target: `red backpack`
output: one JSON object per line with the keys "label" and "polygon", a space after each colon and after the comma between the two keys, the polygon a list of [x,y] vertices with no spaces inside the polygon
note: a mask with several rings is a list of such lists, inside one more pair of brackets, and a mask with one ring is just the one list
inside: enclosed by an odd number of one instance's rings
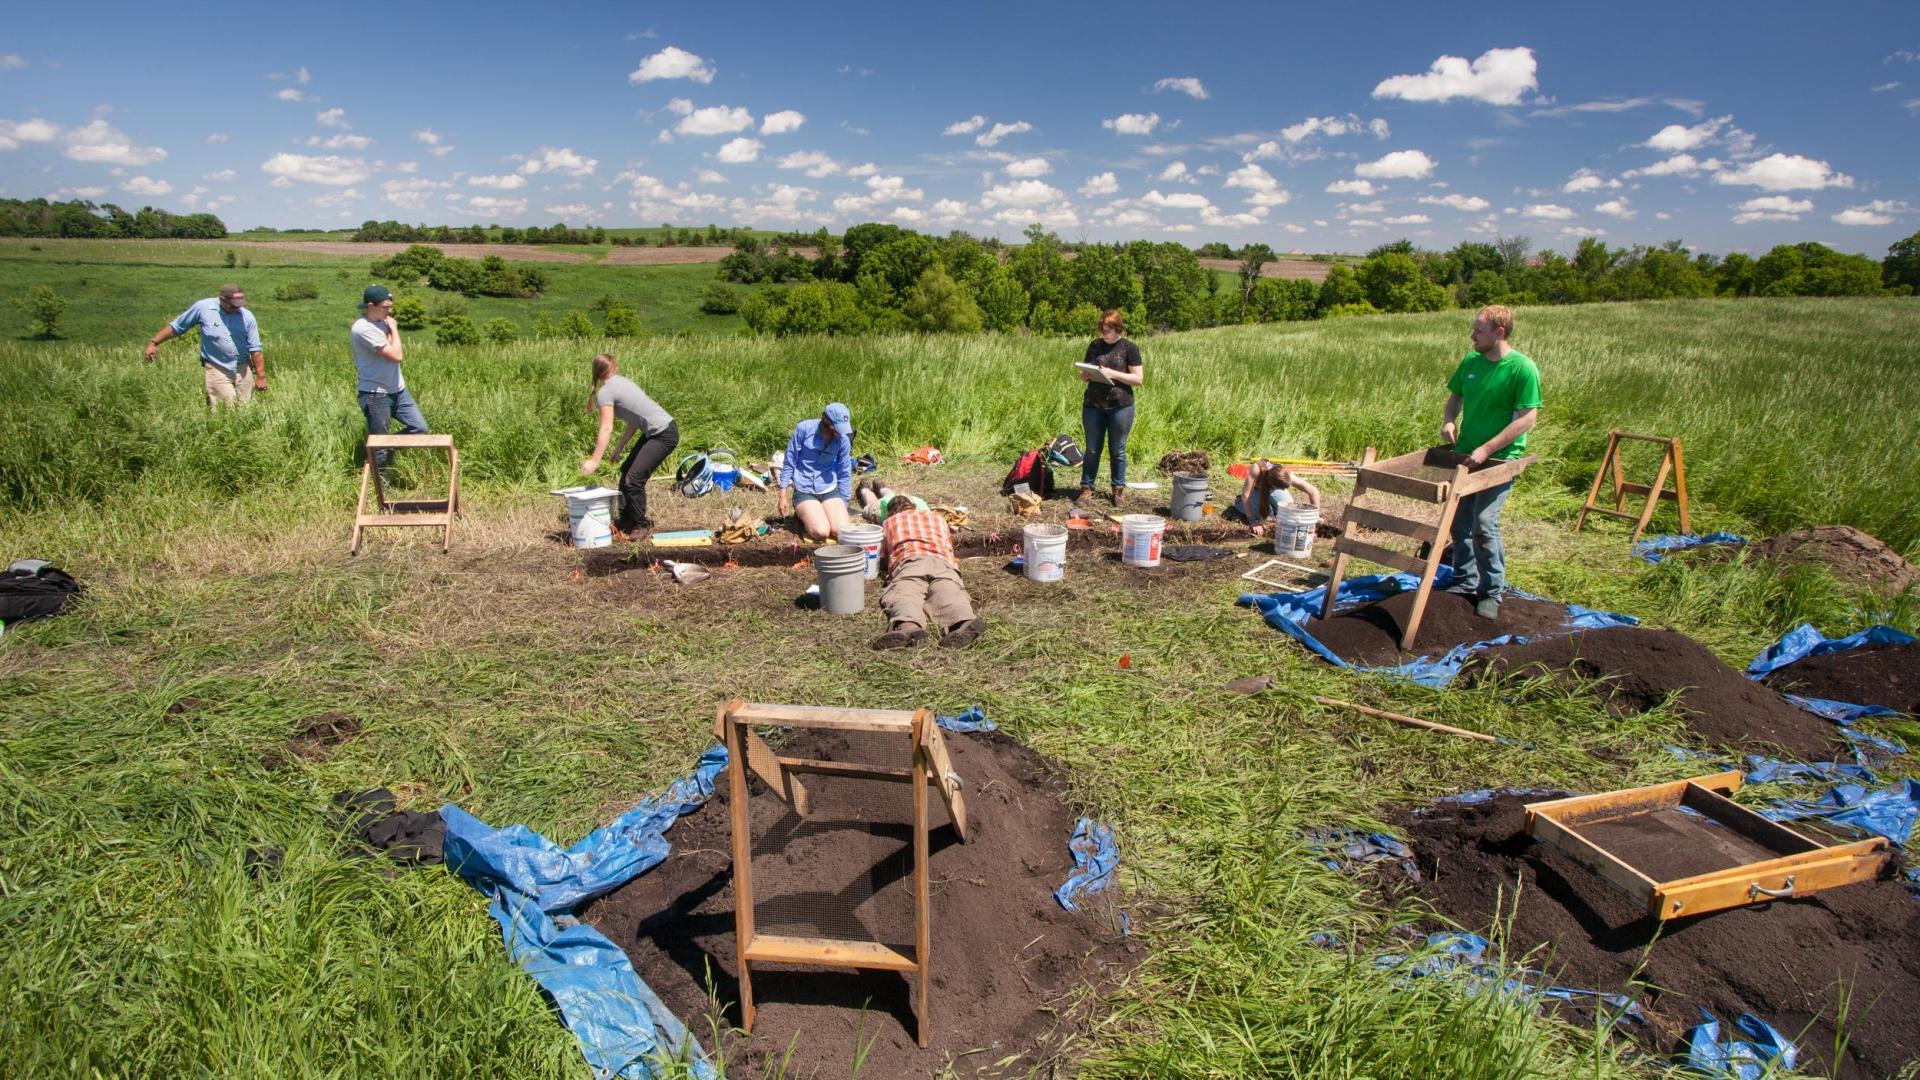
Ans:
{"label": "red backpack", "polygon": [[1021,455],[1003,481],[1002,494],[1012,494],[1022,483],[1033,493],[1043,498],[1051,497],[1054,486],[1052,472],[1048,462],[1048,448],[1044,446]]}

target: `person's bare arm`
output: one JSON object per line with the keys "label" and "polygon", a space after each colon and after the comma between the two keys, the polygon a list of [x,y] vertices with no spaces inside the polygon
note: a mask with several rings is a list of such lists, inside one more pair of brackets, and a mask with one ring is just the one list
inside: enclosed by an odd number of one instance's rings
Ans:
{"label": "person's bare arm", "polygon": [[250,355],[249,362],[254,373],[256,390],[267,390],[267,377],[264,367],[263,352],[255,350]]}
{"label": "person's bare arm", "polygon": [[583,474],[591,474],[598,469],[609,441],[614,420],[614,408],[610,405],[601,405],[599,409],[599,421],[595,446],[590,456],[582,461],[581,470]]}
{"label": "person's bare arm", "polygon": [[1306,497],[1310,505],[1317,508],[1321,505],[1321,496],[1316,486],[1302,477],[1294,474],[1289,471],[1287,477],[1289,484],[1294,488],[1302,492]]}
{"label": "person's bare arm", "polygon": [[1443,412],[1443,425],[1441,431],[1441,441],[1448,444],[1454,444],[1458,439],[1456,422],[1463,405],[1463,398],[1457,394],[1450,394],[1445,404]]}
{"label": "person's bare arm", "polygon": [[1139,386],[1143,384],[1144,376],[1144,369],[1142,365],[1132,365],[1125,372],[1108,370],[1108,375],[1112,382],[1125,385]]}
{"label": "person's bare arm", "polygon": [[159,345],[178,336],[170,323],[165,325],[151,338],[144,351],[144,360],[149,363],[156,361]]}
{"label": "person's bare arm", "polygon": [[1511,422],[1492,438],[1471,453],[1470,460],[1475,464],[1482,464],[1494,454],[1506,448],[1516,439],[1531,429],[1537,421],[1539,409],[1515,410]]}

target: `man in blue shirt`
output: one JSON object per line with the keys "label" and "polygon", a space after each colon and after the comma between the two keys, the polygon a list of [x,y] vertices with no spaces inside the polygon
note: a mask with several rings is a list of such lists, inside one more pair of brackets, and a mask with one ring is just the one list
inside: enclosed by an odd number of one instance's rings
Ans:
{"label": "man in blue shirt", "polygon": [[850,523],[848,509],[852,495],[852,467],[851,442],[854,432],[847,405],[836,402],[828,404],[819,418],[800,421],[792,434],[780,468],[779,515],[796,514],[806,536],[816,540],[835,537]]}
{"label": "man in blue shirt", "polygon": [[203,366],[205,392],[210,408],[248,404],[254,391],[268,389],[259,331],[254,315],[245,308],[245,292],[236,284],[221,284],[217,297],[199,300],[168,325],[163,326],[150,340],[144,351],[145,362],[155,362],[159,344],[197,328],[200,334],[200,359]]}

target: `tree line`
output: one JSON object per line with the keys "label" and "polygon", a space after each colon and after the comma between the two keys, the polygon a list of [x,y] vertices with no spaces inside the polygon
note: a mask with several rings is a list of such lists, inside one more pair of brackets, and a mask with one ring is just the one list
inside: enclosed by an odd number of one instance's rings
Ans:
{"label": "tree line", "polygon": [[655,235],[612,234],[604,227],[574,228],[562,223],[543,227],[416,225],[405,224],[394,220],[381,221],[367,220],[349,236],[352,242],[392,242],[426,244],[483,244],[492,242],[516,244],[556,244],[632,246],[732,246],[753,236],[747,227],[725,228],[710,223],[705,230],[663,224]]}
{"label": "tree line", "polygon": [[218,239],[227,237],[228,229],[219,217],[210,213],[177,214],[147,205],[132,213],[115,204],[76,200],[59,202],[37,199],[0,199],[0,236],[38,238],[124,239]]}

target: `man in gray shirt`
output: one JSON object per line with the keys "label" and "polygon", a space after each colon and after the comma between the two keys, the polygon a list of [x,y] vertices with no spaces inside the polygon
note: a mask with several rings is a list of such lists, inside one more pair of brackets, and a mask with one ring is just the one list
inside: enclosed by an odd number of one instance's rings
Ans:
{"label": "man in gray shirt", "polygon": [[[353,323],[349,337],[356,368],[358,395],[369,435],[389,435],[392,422],[399,422],[402,434],[425,434],[430,432],[422,412],[406,388],[402,367],[404,352],[399,331],[392,316],[393,302],[390,290],[385,285],[371,284],[363,292],[363,315]],[[375,468],[385,470],[392,451],[382,450],[375,453]]]}

